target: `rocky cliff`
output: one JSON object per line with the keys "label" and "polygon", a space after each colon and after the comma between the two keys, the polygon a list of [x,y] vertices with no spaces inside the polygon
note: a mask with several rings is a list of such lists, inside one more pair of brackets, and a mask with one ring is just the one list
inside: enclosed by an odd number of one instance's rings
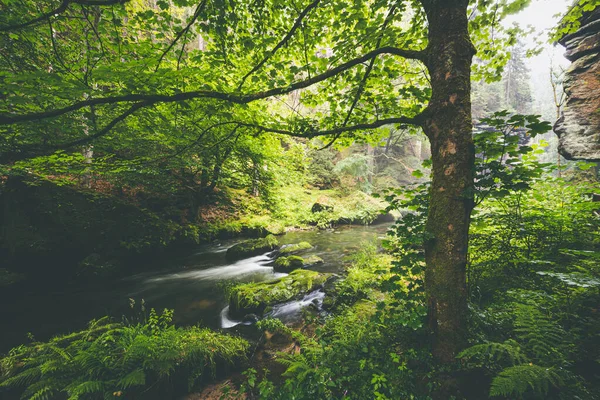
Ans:
{"label": "rocky cliff", "polygon": [[565,36],[558,42],[566,47],[565,57],[573,62],[566,73],[564,86],[567,97],[566,106],[562,115],[555,125],[554,130],[559,137],[559,151],[566,159],[581,159],[593,161],[600,161],[600,6],[593,11],[582,15],[580,28],[575,32]]}

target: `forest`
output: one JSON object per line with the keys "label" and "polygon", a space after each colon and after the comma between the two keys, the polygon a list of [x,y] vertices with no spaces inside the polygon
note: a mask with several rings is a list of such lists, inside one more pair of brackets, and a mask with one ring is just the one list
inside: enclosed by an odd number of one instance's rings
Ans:
{"label": "forest", "polygon": [[600,0],[0,0],[0,399],[262,399],[434,399],[600,399]]}

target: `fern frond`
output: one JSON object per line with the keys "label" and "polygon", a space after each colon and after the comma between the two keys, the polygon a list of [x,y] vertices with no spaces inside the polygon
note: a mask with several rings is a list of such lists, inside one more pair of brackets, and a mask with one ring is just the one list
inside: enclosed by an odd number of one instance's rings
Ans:
{"label": "fern frond", "polygon": [[514,330],[518,337],[523,343],[526,349],[531,352],[534,358],[541,361],[545,364],[557,364],[562,362],[565,358],[563,352],[566,347],[566,341],[568,337],[562,327],[548,316],[543,313],[536,307],[532,305],[525,305],[521,304],[517,306],[515,316],[515,326]]}
{"label": "fern frond", "polygon": [[18,374],[7,379],[0,383],[0,387],[20,387],[28,385],[40,378],[42,374],[39,367],[35,367],[26,369]]}
{"label": "fern frond", "polygon": [[87,381],[74,385],[67,388],[66,390],[69,395],[69,400],[75,400],[79,399],[82,395],[98,393],[103,393],[105,387],[105,383],[101,381]]}
{"label": "fern frond", "polygon": [[146,381],[146,377],[145,372],[141,369],[136,369],[123,377],[118,381],[117,386],[123,389],[127,389],[133,386],[145,385]]}
{"label": "fern frond", "polygon": [[529,391],[539,395],[546,395],[550,387],[559,385],[563,382],[561,377],[554,368],[548,368],[530,364],[524,364],[510,367],[502,371],[498,376],[493,379],[490,392],[490,397],[501,396],[512,398],[520,398]]}
{"label": "fern frond", "polygon": [[527,357],[522,353],[518,343],[513,340],[508,340],[503,343],[492,342],[473,346],[462,351],[457,357],[466,361],[473,361],[481,363],[483,366],[504,365],[515,365],[527,362]]}
{"label": "fern frond", "polygon": [[52,388],[47,386],[41,389],[28,399],[31,400],[50,400],[53,396],[55,394],[55,390]]}

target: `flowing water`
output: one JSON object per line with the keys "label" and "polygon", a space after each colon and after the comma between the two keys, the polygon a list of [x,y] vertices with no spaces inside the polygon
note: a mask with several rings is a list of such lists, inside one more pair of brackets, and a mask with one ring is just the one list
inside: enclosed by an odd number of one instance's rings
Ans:
{"label": "flowing water", "polygon": [[[175,323],[185,325],[199,324],[215,329],[232,327],[246,322],[231,320],[228,315],[223,286],[237,282],[262,281],[284,275],[275,273],[270,265],[273,260],[269,253],[231,263],[226,261],[225,254],[228,248],[243,239],[235,239],[199,246],[186,254],[164,263],[160,269],[136,275],[102,286],[95,285],[87,287],[82,286],[54,289],[39,285],[17,293],[0,293],[0,354],[17,345],[27,341],[27,333],[32,333],[37,340],[45,340],[54,335],[83,328],[90,319],[108,315],[118,318],[122,316],[135,316],[129,306],[131,297],[138,303],[144,299],[147,308],[163,309],[168,308],[175,310]],[[339,273],[349,261],[347,256],[353,254],[363,242],[375,242],[384,237],[389,225],[365,226],[346,226],[334,230],[290,232],[278,238],[282,245],[309,241],[314,247],[301,255],[318,255],[325,262],[310,268],[317,271]],[[275,306],[269,314],[286,322],[298,319],[302,308],[312,305],[319,308],[325,294],[320,290],[306,295],[303,299],[292,301]]]}

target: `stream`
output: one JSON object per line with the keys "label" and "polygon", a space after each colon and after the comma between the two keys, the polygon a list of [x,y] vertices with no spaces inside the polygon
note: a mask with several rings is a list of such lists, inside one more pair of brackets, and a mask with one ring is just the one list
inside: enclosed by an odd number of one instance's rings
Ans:
{"label": "stream", "polygon": [[[89,320],[109,314],[118,319],[124,316],[128,318],[139,316],[140,300],[144,300],[146,309],[154,308],[160,310],[166,308],[175,309],[174,322],[179,325],[200,325],[215,329],[229,329],[242,322],[229,319],[227,312],[227,304],[224,294],[224,285],[240,282],[261,281],[284,275],[275,273],[269,265],[273,260],[268,253],[231,263],[226,261],[225,254],[228,248],[245,239],[230,239],[199,246],[166,262],[157,269],[127,277],[120,280],[102,285],[50,288],[31,287],[16,293],[0,293],[0,354],[6,353],[12,347],[28,342],[27,336],[29,332],[38,340],[46,340],[57,334],[66,333],[84,328]],[[320,272],[341,273],[349,260],[348,255],[353,254],[363,242],[378,242],[385,236],[389,223],[372,226],[343,226],[332,230],[291,232],[277,238],[281,245],[298,243],[306,240],[315,247],[304,252],[302,256],[317,255],[325,262],[310,268]],[[270,314],[287,322],[299,317],[302,307],[322,302],[323,292],[317,291],[308,294],[302,299],[275,306]],[[136,301],[135,309],[130,309],[130,298]]]}

